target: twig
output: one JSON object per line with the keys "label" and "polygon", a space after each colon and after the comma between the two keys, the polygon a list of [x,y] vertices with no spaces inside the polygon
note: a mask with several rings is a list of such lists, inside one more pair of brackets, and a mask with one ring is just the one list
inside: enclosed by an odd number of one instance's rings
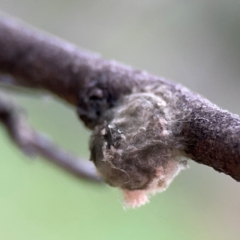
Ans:
{"label": "twig", "polygon": [[[102,125],[106,123],[114,122],[114,116],[119,113],[115,111],[122,103],[128,104],[126,98],[136,93],[150,93],[160,98],[164,103],[160,110],[166,113],[162,116],[169,134],[169,138],[166,142],[170,149],[175,149],[183,155],[191,158],[196,162],[207,165],[234,178],[235,180],[240,181],[240,117],[225,111],[198,95],[180,85],[138,70],[123,65],[114,61],[107,61],[96,55],[83,51],[68,43],[45,34],[43,34],[8,19],[0,19],[0,72],[12,75],[20,85],[28,86],[49,91],[77,107],[79,115],[88,127],[97,131],[100,125],[104,129],[109,125]],[[103,153],[93,146],[92,153],[96,158],[96,151],[102,156]],[[105,139],[110,147],[114,145],[115,139]],[[101,143],[93,141],[97,145],[102,147]]]}
{"label": "twig", "polygon": [[6,128],[9,135],[15,144],[26,154],[31,157],[38,155],[43,157],[51,163],[81,179],[96,182],[101,182],[99,177],[96,174],[95,168],[90,162],[86,162],[82,160],[71,155],[55,145],[45,136],[33,130],[27,123],[25,119],[21,115],[19,110],[13,104],[2,97],[0,97],[0,122],[2,122]]}

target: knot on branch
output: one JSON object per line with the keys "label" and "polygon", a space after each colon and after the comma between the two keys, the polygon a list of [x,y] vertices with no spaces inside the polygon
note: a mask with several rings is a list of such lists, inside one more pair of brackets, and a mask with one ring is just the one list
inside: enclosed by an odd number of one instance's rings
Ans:
{"label": "knot on branch", "polygon": [[[83,121],[88,128],[93,129],[98,123],[103,114],[106,110],[115,106],[116,105],[117,97],[118,94],[114,93],[108,89],[104,85],[104,84],[97,83],[92,86],[91,86],[87,89],[85,93],[81,93],[81,95],[79,99],[78,104],[77,112],[82,121]],[[92,82],[95,83],[95,81]]]}
{"label": "knot on branch", "polygon": [[151,93],[133,93],[123,98],[119,105],[114,108],[108,110],[102,119],[102,123],[95,128],[90,143],[91,155],[91,159],[95,164],[100,174],[110,186],[120,187],[124,192],[126,205],[132,207],[136,207],[141,205],[147,201],[147,196],[166,189],[173,179],[178,173],[186,165],[186,161],[182,159],[180,151],[175,148],[174,136],[171,131],[172,123],[169,118],[168,108],[166,102],[161,98]]}

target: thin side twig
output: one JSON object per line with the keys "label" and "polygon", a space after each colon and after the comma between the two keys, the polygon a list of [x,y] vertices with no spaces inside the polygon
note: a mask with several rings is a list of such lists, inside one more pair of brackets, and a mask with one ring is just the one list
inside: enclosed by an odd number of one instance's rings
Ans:
{"label": "thin side twig", "polygon": [[2,97],[0,97],[0,121],[6,128],[9,135],[14,143],[26,154],[31,157],[34,157],[38,155],[65,171],[70,173],[76,177],[81,179],[90,181],[95,182],[101,182],[100,178],[97,176],[94,165],[79,158],[73,156],[62,149],[58,147],[47,137],[39,133],[34,130],[28,125],[26,121],[20,113],[19,109],[15,108],[17,107]]}

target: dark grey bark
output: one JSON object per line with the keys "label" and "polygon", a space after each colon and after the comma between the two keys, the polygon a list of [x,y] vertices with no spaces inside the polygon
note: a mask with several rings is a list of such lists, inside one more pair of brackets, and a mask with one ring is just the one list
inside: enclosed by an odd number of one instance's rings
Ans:
{"label": "dark grey bark", "polygon": [[[145,93],[160,97],[166,104],[159,109],[164,111],[163,118],[167,122],[168,138],[163,141],[167,149],[175,150],[197,162],[211,167],[232,177],[240,182],[240,117],[223,110],[197,94],[180,85],[152,75],[146,72],[134,69],[116,62],[104,60],[100,56],[81,50],[70,44],[56,38],[38,32],[8,19],[0,19],[0,72],[11,76],[14,80],[10,84],[46,90],[68,102],[77,108],[79,116],[90,129],[95,129],[96,139],[100,133],[99,127],[114,121],[117,109],[127,102],[126,98],[132,94]],[[98,158],[102,156],[102,149],[96,149],[96,144],[103,144],[93,140],[92,152],[92,160],[96,162]],[[114,134],[109,139],[106,134],[101,141],[112,142],[108,145],[116,146]],[[159,141],[160,134],[152,141]]]}

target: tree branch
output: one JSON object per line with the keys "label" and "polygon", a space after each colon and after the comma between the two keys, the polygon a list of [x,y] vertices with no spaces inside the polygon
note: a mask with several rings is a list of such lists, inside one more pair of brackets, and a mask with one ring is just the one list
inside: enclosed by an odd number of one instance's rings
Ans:
{"label": "tree branch", "polygon": [[[136,181],[132,186],[121,185],[117,179],[113,180],[113,169],[118,168],[119,172],[129,175],[130,169],[134,168],[148,171],[148,178],[155,176],[156,172],[147,167],[143,169],[129,160],[116,167],[119,162],[114,162],[115,155],[125,151],[127,147],[122,141],[130,136],[120,134],[122,128],[129,127],[124,131],[133,133],[132,129],[134,124],[128,125],[129,121],[140,127],[147,122],[152,124],[146,126],[145,138],[140,138],[134,142],[136,151],[140,149],[139,144],[151,138],[148,143],[152,146],[146,153],[157,151],[156,156],[160,156],[159,148],[165,150],[164,154],[171,156],[179,155],[188,157],[197,162],[211,167],[232,177],[240,182],[240,117],[223,110],[197,94],[180,85],[121,64],[114,61],[108,61],[95,54],[89,53],[61,40],[36,31],[8,19],[0,19],[0,72],[11,75],[20,86],[28,86],[32,88],[46,90],[77,107],[79,116],[90,129],[94,129],[91,147],[92,154],[91,158],[99,169],[105,179],[113,185],[119,185],[124,188],[133,189],[145,188],[137,186]],[[111,173],[101,165],[106,156],[113,156],[106,162],[111,168]],[[144,113],[147,107],[151,113],[147,118],[139,113]],[[149,186],[150,179],[147,179],[144,186]],[[131,139],[136,138],[139,132],[135,132]],[[122,155],[118,158],[123,161],[124,157]],[[128,122],[119,119],[128,118]],[[164,160],[157,160],[158,165]],[[131,154],[132,159],[138,155]],[[154,120],[154,116],[158,116],[158,120]],[[160,144],[161,140],[165,145],[155,145]],[[114,154],[108,150],[115,150]],[[141,124],[136,120],[141,119]],[[119,112],[125,112],[124,116]],[[114,172],[115,176],[119,175]]]}
{"label": "tree branch", "polygon": [[71,155],[59,148],[55,145],[45,136],[35,131],[29,126],[24,118],[20,115],[20,111],[13,104],[2,97],[0,97],[0,122],[2,122],[6,128],[8,133],[12,140],[23,152],[29,156],[34,157],[38,155],[49,161],[49,162],[70,173],[76,177],[81,179],[90,181],[95,182],[101,182],[95,171],[95,167],[91,164],[75,157]]}

